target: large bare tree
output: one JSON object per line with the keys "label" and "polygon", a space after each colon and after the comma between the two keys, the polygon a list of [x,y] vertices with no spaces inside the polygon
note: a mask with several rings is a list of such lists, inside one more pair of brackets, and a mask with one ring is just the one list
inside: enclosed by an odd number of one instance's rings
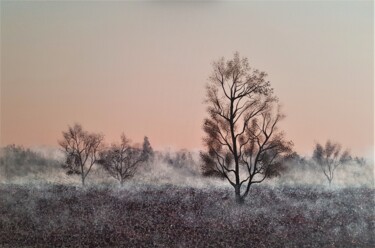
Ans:
{"label": "large bare tree", "polygon": [[328,140],[323,148],[322,144],[317,143],[314,149],[312,158],[315,163],[319,165],[328,181],[330,186],[332,181],[334,177],[334,173],[338,166],[342,165],[352,160],[348,149],[342,152],[341,149],[342,149],[340,144]]}
{"label": "large bare tree", "polygon": [[80,124],[75,124],[73,127],[69,126],[67,131],[63,131],[63,139],[57,142],[63,149],[66,156],[66,162],[63,166],[68,170],[67,173],[70,174],[80,174],[83,187],[85,184],[85,180],[87,176],[91,170],[93,166],[97,161],[98,157],[98,153],[100,149],[103,139],[103,135],[94,133],[90,133],[84,130]]}
{"label": "large bare tree", "polygon": [[204,121],[203,129],[206,134],[204,141],[207,151],[201,153],[203,173],[207,175],[219,175],[227,179],[234,188],[236,201],[241,204],[248,194],[252,184],[262,182],[265,178],[275,176],[279,173],[284,155],[290,152],[292,143],[285,141],[283,133],[278,130],[277,124],[283,117],[277,105],[277,98],[273,96],[273,90],[266,79],[267,73],[251,68],[246,58],[240,58],[239,54],[235,53],[233,59],[227,60],[223,58],[213,64],[213,72],[206,87],[206,100],[208,116]]}
{"label": "large bare tree", "polygon": [[147,138],[145,138],[142,148],[132,145],[129,139],[128,140],[124,134],[121,137],[121,144],[113,144],[108,148],[100,152],[100,158],[98,162],[105,170],[111,176],[120,182],[121,186],[122,186],[125,180],[134,176],[138,167],[143,163],[150,159],[150,151],[152,151],[152,148]]}

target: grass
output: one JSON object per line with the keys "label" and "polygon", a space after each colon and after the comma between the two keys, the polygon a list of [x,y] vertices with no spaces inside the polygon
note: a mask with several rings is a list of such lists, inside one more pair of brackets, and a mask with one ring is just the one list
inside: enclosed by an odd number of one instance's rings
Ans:
{"label": "grass", "polygon": [[122,189],[106,187],[91,187],[83,189],[79,187],[59,185],[35,186],[8,185],[2,184],[0,188],[0,246],[5,247],[374,247],[375,241],[374,188],[348,188],[332,190],[303,187],[286,187],[272,188],[264,186],[254,187],[244,206],[235,205],[232,190],[220,188],[200,189],[167,185],[163,186],[127,186]]}

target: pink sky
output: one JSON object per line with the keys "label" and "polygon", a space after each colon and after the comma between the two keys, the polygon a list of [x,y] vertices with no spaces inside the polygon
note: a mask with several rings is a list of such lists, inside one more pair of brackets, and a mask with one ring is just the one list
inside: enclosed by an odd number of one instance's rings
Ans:
{"label": "pink sky", "polygon": [[229,58],[236,51],[249,58],[251,66],[266,71],[287,116],[281,125],[288,138],[294,141],[296,151],[308,155],[316,141],[323,142],[329,138],[351,149],[353,153],[366,156],[373,151],[374,131],[374,61],[373,2],[367,2],[228,2],[181,3],[163,2],[7,2],[1,1],[1,146],[13,143],[29,146],[41,145],[56,146],[62,131],[75,122],[81,123],[86,130],[104,133],[107,142],[118,141],[122,132],[135,141],[140,143],[146,134],[155,148],[177,148],[200,149],[202,145],[202,121],[206,114],[203,102],[205,91],[204,87],[211,72],[211,63],[222,56]]}

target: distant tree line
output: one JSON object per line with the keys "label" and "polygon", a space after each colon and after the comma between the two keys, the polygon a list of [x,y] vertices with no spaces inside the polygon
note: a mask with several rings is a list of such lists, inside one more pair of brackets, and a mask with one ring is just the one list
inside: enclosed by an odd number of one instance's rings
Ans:
{"label": "distant tree line", "polygon": [[37,152],[31,150],[22,146],[18,146],[13,144],[7,146],[0,149],[0,176],[4,177],[4,179],[9,180],[18,177],[23,177],[32,174],[43,173],[48,171],[52,168],[56,168],[60,165],[59,161],[51,158],[48,158]]}

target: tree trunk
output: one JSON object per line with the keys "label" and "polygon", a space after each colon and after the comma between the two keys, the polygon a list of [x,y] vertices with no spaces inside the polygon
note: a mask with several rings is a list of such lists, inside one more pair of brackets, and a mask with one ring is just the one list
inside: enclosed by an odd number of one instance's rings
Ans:
{"label": "tree trunk", "polygon": [[245,198],[241,197],[240,189],[239,185],[236,185],[235,190],[235,199],[238,204],[242,204],[244,203],[244,199]]}
{"label": "tree trunk", "polygon": [[235,174],[235,195],[236,201],[238,204],[242,204],[244,200],[241,196],[240,184],[239,165],[239,156],[237,152],[237,142],[235,134],[234,113],[233,115],[234,110],[233,109],[234,100],[232,97],[231,101],[230,110],[231,115],[230,120],[230,127],[232,142],[232,154],[234,158],[235,166],[235,170],[234,168]]}
{"label": "tree trunk", "polygon": [[82,186],[85,186],[85,178],[83,174],[82,173],[81,179],[82,177]]}

